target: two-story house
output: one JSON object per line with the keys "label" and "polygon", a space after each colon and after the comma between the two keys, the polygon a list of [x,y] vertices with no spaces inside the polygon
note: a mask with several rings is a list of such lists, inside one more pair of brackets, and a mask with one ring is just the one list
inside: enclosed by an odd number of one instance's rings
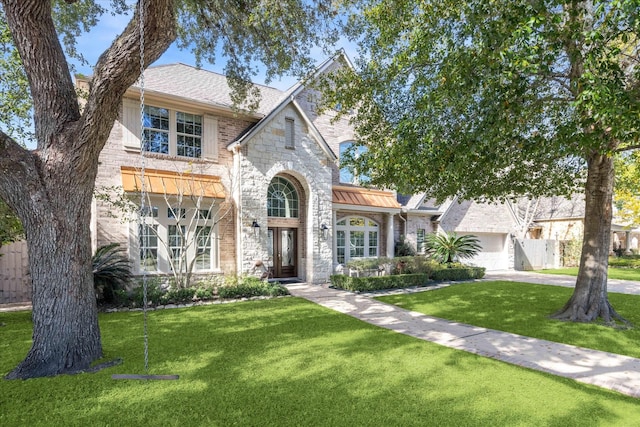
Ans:
{"label": "two-story house", "polygon": [[[337,266],[353,258],[392,257],[396,243],[402,235],[421,251],[426,233],[437,231],[481,232],[481,239],[490,250],[477,258],[476,263],[491,268],[509,268],[509,233],[514,219],[499,207],[479,208],[477,204],[452,203],[438,207],[420,197],[401,197],[390,191],[370,189],[356,185],[352,174],[340,167],[340,154],[354,141],[354,132],[347,119],[333,120],[335,112],[316,113],[316,103],[319,93],[301,82],[285,92],[260,85],[262,100],[256,111],[248,112],[234,108],[225,76],[181,64],[149,67],[144,74],[144,104],[140,100],[140,87],[133,86],[126,94],[119,117],[101,154],[96,191],[112,191],[120,187],[145,212],[143,221],[128,219],[114,204],[96,197],[93,207],[94,247],[118,241],[126,247],[137,273],[169,274],[173,269],[190,265],[195,274],[250,274],[258,261],[268,265],[274,278],[293,278],[314,283],[326,283]],[[342,52],[318,66],[316,75],[329,72],[336,67],[350,66],[348,58]],[[147,196],[143,201],[137,196],[143,185]],[[490,226],[497,218],[500,225]],[[141,134],[144,141],[141,155]]]}

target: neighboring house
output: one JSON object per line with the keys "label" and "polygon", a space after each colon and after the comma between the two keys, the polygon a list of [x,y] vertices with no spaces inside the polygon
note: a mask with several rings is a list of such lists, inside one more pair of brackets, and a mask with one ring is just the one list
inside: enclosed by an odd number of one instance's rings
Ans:
{"label": "neighboring house", "polygon": [[[142,223],[124,218],[111,203],[97,197],[92,205],[94,248],[117,241],[125,246],[137,273],[170,274],[173,268],[186,268],[170,261],[182,255],[196,274],[244,274],[253,272],[257,264],[267,264],[273,278],[292,278],[315,283],[326,283],[338,266],[354,258],[393,257],[395,244],[403,234],[421,252],[426,233],[446,231],[478,235],[483,247],[483,252],[470,262],[492,269],[510,268],[510,235],[515,219],[504,206],[453,201],[437,206],[420,196],[402,197],[392,192],[361,187],[356,174],[340,168],[340,156],[354,141],[354,132],[346,117],[334,122],[335,110],[318,114],[316,107],[319,93],[299,82],[286,92],[260,85],[262,100],[258,109],[250,113],[233,108],[225,76],[181,64],[149,67],[144,74],[144,113],[141,121],[140,88],[133,86],[125,95],[119,117],[100,156],[100,165],[96,181],[96,190],[120,188],[133,197],[142,188],[141,124],[144,128],[144,187],[149,196],[145,203],[145,219]],[[351,66],[347,57],[341,52],[318,67],[316,77],[338,67]],[[183,244],[186,238],[195,242],[187,248]]]}
{"label": "neighboring house", "polygon": [[[562,241],[582,240],[584,229],[585,201],[584,194],[576,194],[569,198],[560,196],[541,198],[534,216],[534,221],[529,228],[529,236],[534,239],[550,239]],[[631,228],[616,222],[614,213],[614,222],[611,227],[612,234],[610,250],[621,249],[638,251],[638,241],[640,237],[640,230]]]}
{"label": "neighboring house", "polygon": [[400,234],[404,235],[409,243],[422,252],[424,247],[424,237],[426,233],[435,232],[455,233],[459,235],[475,235],[479,240],[483,250],[474,257],[464,261],[467,263],[484,267],[490,270],[512,269],[514,264],[513,259],[514,254],[513,241],[516,221],[512,211],[506,204],[498,203],[481,203],[453,198],[441,204],[437,204],[434,199],[428,199],[423,195],[397,196],[403,208],[400,216],[401,224],[398,228]]}

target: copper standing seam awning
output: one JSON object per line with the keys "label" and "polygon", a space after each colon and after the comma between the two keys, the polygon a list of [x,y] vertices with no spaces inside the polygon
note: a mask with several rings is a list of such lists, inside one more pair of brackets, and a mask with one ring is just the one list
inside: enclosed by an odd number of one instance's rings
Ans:
{"label": "copper standing seam awning", "polygon": [[354,187],[333,186],[332,193],[333,203],[337,204],[361,206],[366,207],[388,208],[395,209],[400,209],[401,207],[397,201],[394,194],[391,192]]}
{"label": "copper standing seam awning", "polygon": [[[225,191],[222,183],[220,177],[211,175],[172,172],[155,169],[145,169],[144,177],[145,179],[145,190],[150,193],[157,194],[165,194],[191,196],[213,198],[225,198]],[[137,192],[141,191],[141,171],[135,167],[121,166],[121,172],[123,188],[125,192]]]}

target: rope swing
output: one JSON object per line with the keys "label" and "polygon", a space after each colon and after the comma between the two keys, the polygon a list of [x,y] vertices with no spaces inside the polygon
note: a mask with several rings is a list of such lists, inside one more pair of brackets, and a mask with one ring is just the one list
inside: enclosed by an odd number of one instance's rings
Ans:
{"label": "rope swing", "polygon": [[[144,75],[145,65],[144,48],[145,44],[144,39],[144,13],[143,0],[140,0],[138,4],[139,27],[140,41],[140,75],[139,79],[140,87],[140,145],[141,171],[140,175],[141,179],[141,196],[140,209],[138,213],[138,221],[140,225],[146,225],[147,212],[146,211],[146,200],[147,194],[145,182],[145,153],[144,134],[145,116],[144,109],[145,105],[144,92]],[[143,293],[143,320],[144,354],[144,368],[145,374],[113,374],[112,379],[162,380],[175,380],[179,379],[179,375],[148,375],[149,369],[148,319],[147,311],[148,301],[147,297],[148,289],[148,283],[146,269],[143,269],[142,273]],[[143,240],[145,251],[148,246],[149,235],[145,231]],[[145,227],[139,227],[140,231]]]}

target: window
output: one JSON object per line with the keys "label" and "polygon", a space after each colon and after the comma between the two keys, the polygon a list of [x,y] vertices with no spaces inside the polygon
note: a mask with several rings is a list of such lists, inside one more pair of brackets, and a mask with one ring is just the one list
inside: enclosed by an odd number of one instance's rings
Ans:
{"label": "window", "polygon": [[143,123],[144,127],[144,150],[150,152],[168,154],[169,152],[169,110],[162,108],[149,106],[145,106],[144,109]]}
{"label": "window", "polygon": [[139,251],[140,269],[146,271],[157,271],[158,267],[158,239],[157,235],[158,229],[157,225],[140,224],[138,231],[140,253]]}
{"label": "window", "polygon": [[425,229],[417,229],[417,233],[416,244],[417,253],[424,253],[425,251],[425,233],[426,235]]}
{"label": "window", "polygon": [[354,142],[344,142],[340,144],[339,151],[339,157],[341,166],[340,171],[340,183],[347,183],[357,185],[363,184],[368,182],[369,178],[365,175],[358,174],[352,166],[342,166],[342,164],[352,158],[356,158],[362,153],[366,152],[366,147],[360,146],[354,147]]}
{"label": "window", "polygon": [[299,201],[297,192],[291,182],[281,177],[275,177],[271,182],[268,188],[267,199],[267,206],[268,216],[272,217],[289,218],[298,218],[299,214]]}
{"label": "window", "polygon": [[153,206],[144,207],[147,213],[145,221],[150,224],[134,225],[133,230],[137,230],[137,238],[139,246],[139,270],[151,271],[161,273],[171,273],[174,268],[186,272],[189,266],[193,266],[193,272],[216,271],[219,267],[219,255],[216,220],[215,206],[211,205],[211,209],[207,209],[210,202],[205,199],[201,205],[191,204],[169,207],[163,197],[151,197]]}
{"label": "window", "polygon": [[149,152],[196,158],[202,157],[202,142],[203,116],[146,105],[144,109],[143,122],[144,130],[143,134],[144,138],[143,149]]}
{"label": "window", "polygon": [[177,155],[181,156],[199,158],[201,157],[202,145],[201,139],[202,133],[202,117],[192,114],[177,112]]}
{"label": "window", "polygon": [[291,149],[295,149],[295,123],[294,119],[290,118],[285,118],[285,148]]}
{"label": "window", "polygon": [[[336,262],[343,264],[353,258],[374,257],[378,257],[379,247],[378,243],[379,237],[379,227],[377,223],[365,217],[348,217],[337,222],[336,227]],[[349,246],[347,251],[347,241]]]}
{"label": "window", "polygon": [[211,249],[211,233],[212,229],[211,226],[198,226],[196,229],[196,255],[195,270],[210,270],[212,267],[211,260],[212,262]]}

